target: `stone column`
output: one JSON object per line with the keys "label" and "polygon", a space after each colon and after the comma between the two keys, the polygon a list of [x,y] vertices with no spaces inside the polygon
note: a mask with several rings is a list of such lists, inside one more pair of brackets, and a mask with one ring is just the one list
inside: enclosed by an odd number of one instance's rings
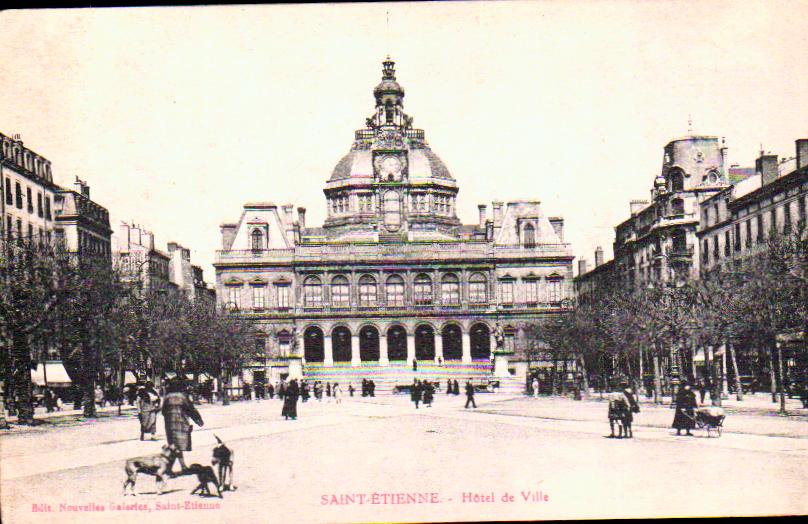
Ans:
{"label": "stone column", "polygon": [[331,367],[334,365],[333,354],[333,344],[331,335],[324,335],[324,360],[323,365],[326,367]]}
{"label": "stone column", "polygon": [[470,335],[468,332],[462,332],[462,362],[465,364],[471,363],[472,359],[471,358]]}
{"label": "stone column", "polygon": [[407,333],[407,365],[410,366],[412,365],[412,362],[415,357],[415,337],[414,333]]}
{"label": "stone column", "polygon": [[352,367],[359,367],[361,364],[360,352],[359,337],[357,334],[352,334],[351,339],[351,363]]}
{"label": "stone column", "polygon": [[438,359],[440,356],[441,362],[444,362],[443,351],[442,336],[439,332],[434,335],[434,344],[435,354],[434,361],[437,366]]}
{"label": "stone column", "polygon": [[379,366],[389,366],[388,349],[387,338],[386,334],[382,335],[380,333],[379,340],[379,349],[380,353],[379,360]]}

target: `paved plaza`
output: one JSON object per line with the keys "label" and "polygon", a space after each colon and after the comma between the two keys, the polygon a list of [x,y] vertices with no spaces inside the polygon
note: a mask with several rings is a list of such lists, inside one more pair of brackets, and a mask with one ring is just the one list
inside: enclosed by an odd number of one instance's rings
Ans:
{"label": "paved plaza", "polygon": [[[125,458],[157,452],[162,442],[138,441],[138,423],[132,412],[88,422],[69,419],[32,428],[14,429],[0,437],[2,477],[2,516],[4,522],[53,522],[71,518],[94,521],[141,522],[251,520],[257,522],[455,521],[466,520],[638,517],[654,515],[786,514],[807,513],[808,425],[804,410],[797,409],[794,416],[782,417],[768,411],[763,395],[749,400],[742,411],[730,407],[722,438],[672,436],[667,427],[673,412],[666,406],[643,405],[635,424],[635,440],[607,439],[606,404],[597,400],[578,402],[561,398],[531,398],[480,394],[477,410],[464,410],[465,397],[438,395],[434,407],[416,410],[406,395],[346,398],[342,404],[312,401],[299,405],[299,420],[286,422],[280,415],[281,401],[271,400],[200,406],[206,426],[193,430],[194,451],[186,453],[186,462],[208,463],[217,434],[235,451],[235,492],[226,492],[223,499],[191,496],[196,479],[182,476],[168,481],[167,493],[157,496],[153,477],[140,476],[137,486],[138,497],[122,497]],[[164,440],[160,419],[157,438]]]}

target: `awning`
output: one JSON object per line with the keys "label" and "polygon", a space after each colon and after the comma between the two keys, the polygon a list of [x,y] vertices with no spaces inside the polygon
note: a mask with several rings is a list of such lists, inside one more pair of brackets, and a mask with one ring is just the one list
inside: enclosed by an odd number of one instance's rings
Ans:
{"label": "awning", "polygon": [[72,383],[62,363],[58,361],[54,362],[48,362],[45,364],[46,368],[43,368],[43,364],[38,364],[36,370],[32,370],[31,373],[32,382],[37,385],[41,386],[45,386],[45,375],[47,375],[47,381],[48,385],[64,385]]}

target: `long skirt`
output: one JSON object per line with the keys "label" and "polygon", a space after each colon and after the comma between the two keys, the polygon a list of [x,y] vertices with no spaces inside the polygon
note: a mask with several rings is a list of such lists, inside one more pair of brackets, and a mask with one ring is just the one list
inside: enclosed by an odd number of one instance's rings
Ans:
{"label": "long skirt", "polygon": [[678,430],[689,430],[695,428],[695,414],[693,408],[677,408],[674,419],[671,427]]}
{"label": "long skirt", "polygon": [[281,415],[285,417],[297,417],[296,403],[297,399],[293,397],[287,395],[284,400],[282,411]]}
{"label": "long skirt", "polygon": [[144,410],[139,413],[139,419],[142,433],[148,433],[155,434],[156,432],[157,410]]}

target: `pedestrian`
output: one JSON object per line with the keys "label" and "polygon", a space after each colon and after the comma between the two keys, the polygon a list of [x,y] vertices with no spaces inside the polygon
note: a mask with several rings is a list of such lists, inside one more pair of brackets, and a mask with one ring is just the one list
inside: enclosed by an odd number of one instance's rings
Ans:
{"label": "pedestrian", "polygon": [[257,382],[254,388],[255,392],[256,400],[260,400],[265,398],[265,392],[263,383],[259,382]]}
{"label": "pedestrian", "polygon": [[252,399],[252,395],[251,386],[250,384],[245,382],[243,386],[243,399],[246,400],[250,400]]}
{"label": "pedestrian", "polygon": [[370,380],[369,381],[369,393],[371,397],[375,397],[375,383],[372,379]]}
{"label": "pedestrian", "polygon": [[705,378],[701,378],[698,383],[698,387],[700,398],[700,404],[704,404],[704,402],[707,390],[706,382]]}
{"label": "pedestrian", "polygon": [[674,419],[672,424],[672,428],[676,429],[678,436],[681,430],[686,430],[686,436],[693,436],[691,430],[695,428],[695,409],[697,406],[695,395],[688,383],[684,383],[680,388],[676,396],[676,410]]}
{"label": "pedestrian", "polygon": [[268,391],[269,397],[271,400],[274,399],[275,391],[275,389],[271,383],[268,386]]}
{"label": "pedestrian", "polygon": [[152,382],[148,381],[139,390],[137,404],[138,416],[140,424],[140,441],[144,440],[145,434],[150,432],[152,440],[156,440],[156,434],[157,414],[160,409],[161,405],[160,397],[155,390]]}
{"label": "pedestrian", "polygon": [[282,381],[280,381],[277,389],[278,393],[278,396],[280,400],[284,400],[284,399],[286,392],[286,387],[285,383]]}
{"label": "pedestrian", "polygon": [[416,378],[411,387],[411,399],[415,404],[416,409],[419,409],[419,403],[422,397],[422,391],[420,382]]}
{"label": "pedestrian", "polygon": [[539,382],[537,378],[534,378],[532,384],[533,390],[533,394],[534,398],[538,398],[539,388]]}
{"label": "pedestrian", "polygon": [[96,385],[94,392],[94,400],[96,404],[100,407],[104,407],[104,394],[102,388],[98,385]]}
{"label": "pedestrian", "polygon": [[[710,375],[708,374],[705,378],[704,385],[706,392],[709,392],[711,400],[713,399],[713,395],[712,391],[713,385]],[[702,399],[702,405],[704,402],[703,397]]]}
{"label": "pedestrian", "polygon": [[43,395],[44,395],[44,401],[47,412],[50,413],[54,411],[54,395],[52,391],[49,387],[45,387]]}
{"label": "pedestrian", "polygon": [[342,391],[341,390],[338,383],[335,383],[332,389],[332,394],[335,400],[336,405],[337,404],[341,404]]}
{"label": "pedestrian", "polygon": [[297,419],[297,401],[299,393],[299,387],[297,381],[293,379],[288,385],[285,396],[282,410],[282,414],[287,421],[290,417],[293,421]]}
{"label": "pedestrian", "polygon": [[367,379],[362,379],[361,387],[361,391],[362,397],[366,397],[368,394],[368,388]]}
{"label": "pedestrian", "polygon": [[355,389],[352,384],[353,383],[349,383],[349,385],[348,390],[351,397],[355,396],[354,395]]}
{"label": "pedestrian", "polygon": [[439,368],[440,367],[442,366],[442,357],[439,356],[437,360],[437,364]]}
{"label": "pedestrian", "polygon": [[326,385],[326,395],[327,397],[331,397],[331,387],[330,382],[327,382]]}
{"label": "pedestrian", "polygon": [[448,395],[453,393],[453,388],[452,381],[451,379],[447,379],[447,383],[446,394]]}
{"label": "pedestrian", "polygon": [[434,386],[431,382],[427,381],[424,385],[423,401],[424,405],[426,405],[431,408],[432,403],[434,396]]}
{"label": "pedestrian", "polygon": [[456,397],[457,396],[460,394],[459,389],[459,384],[457,380],[455,379],[453,382],[453,393]]}
{"label": "pedestrian", "polygon": [[[162,408],[168,445],[174,445],[178,451],[176,457],[179,461],[183,472],[187,469],[182,451],[192,451],[192,426],[189,422],[189,418],[200,427],[204,426],[204,422],[188,396],[182,379],[177,377],[168,384],[167,393],[163,399]],[[169,475],[174,476],[172,470],[174,459],[172,458],[168,466]]]}
{"label": "pedestrian", "polygon": [[417,362],[416,358],[413,358],[412,365],[412,369],[415,373],[417,370]]}
{"label": "pedestrian", "polygon": [[474,388],[470,381],[467,381],[465,388],[467,399],[465,406],[465,409],[469,407],[470,402],[475,409],[476,407],[476,403],[474,397]]}
{"label": "pedestrian", "polygon": [[310,396],[310,392],[308,384],[306,381],[303,381],[300,389],[301,393],[302,402],[304,403],[307,402]]}

